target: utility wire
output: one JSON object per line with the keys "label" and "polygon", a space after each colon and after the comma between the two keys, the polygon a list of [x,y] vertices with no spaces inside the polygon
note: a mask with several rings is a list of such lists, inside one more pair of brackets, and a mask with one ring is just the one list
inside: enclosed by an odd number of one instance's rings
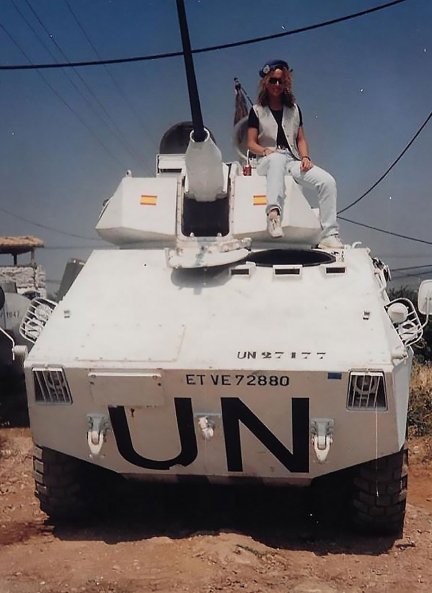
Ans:
{"label": "utility wire", "polygon": [[430,251],[429,253],[391,253],[393,252],[388,253],[384,253],[380,252],[381,253],[381,257],[385,258],[400,259],[417,259],[427,257],[431,257]]}
{"label": "utility wire", "polygon": [[11,0],[13,6],[30,29],[41,44],[44,48],[51,56],[57,63],[57,59],[51,51],[49,47],[39,35],[35,29],[20,8],[17,3],[17,0]]}
{"label": "utility wire", "polygon": [[[23,216],[10,211],[4,208],[0,207],[0,211],[19,220],[21,220],[39,228],[56,232],[64,235],[87,240],[96,241],[101,240],[95,237],[84,236],[76,234],[36,222]],[[37,71],[37,73],[43,81],[64,105],[72,112],[108,153],[114,160],[117,160],[105,146],[94,132],[88,127],[86,123],[79,115],[62,97],[49,82],[43,74]],[[0,23],[0,28],[18,48],[30,62],[30,59],[6,28]]]}
{"label": "utility wire", "polygon": [[358,198],[348,205],[342,209],[338,211],[338,215],[346,211],[353,206],[359,202],[375,188],[388,174],[405,154],[428,123],[432,117],[432,111],[423,123],[410,141],[399,155],[388,168],[372,186]]}
{"label": "utility wire", "polygon": [[[342,22],[379,11],[407,1],[408,0],[395,0],[378,6],[342,17],[287,31],[280,33],[258,37],[246,40],[201,48],[192,50],[192,53],[203,53],[230,48],[242,46],[275,39],[324,27]],[[182,56],[184,52],[169,52],[135,57],[100,60],[93,60],[77,62],[71,62],[51,64],[23,65],[0,65],[0,70],[19,70],[56,68],[67,67],[79,67],[126,63],[161,59]]]}
{"label": "utility wire", "polygon": [[[111,80],[113,85],[124,101],[136,118],[150,139],[154,141],[149,134],[144,122],[139,113],[134,106],[129,100],[127,96],[109,69],[105,64],[102,64],[106,73]],[[64,0],[72,16],[83,35],[93,50],[98,59],[102,61],[102,58],[76,13],[71,6],[69,0]]]}
{"label": "utility wire", "polygon": [[[51,84],[43,74],[37,70],[37,73],[42,80],[57,97],[75,116],[113,160],[120,164],[123,168],[124,165],[110,150],[103,142],[97,134],[89,127],[85,121],[79,114],[61,95]],[[31,64],[31,59],[14,38],[4,25],[0,23],[0,28],[23,54]]]}
{"label": "utility wire", "polygon": [[56,232],[65,235],[76,238],[94,241],[99,241],[102,239],[95,237],[90,237],[72,233],[53,227],[39,223],[25,217],[12,212],[0,207],[0,211],[6,214],[14,217],[20,220],[31,224],[39,228]]}
{"label": "utility wire", "polygon": [[432,268],[423,272],[416,273],[410,274],[405,274],[394,277],[393,280],[399,280],[405,278],[413,278],[421,276],[428,275],[431,273],[432,273]]}
{"label": "utility wire", "polygon": [[[110,124],[114,129],[114,134],[123,147],[136,162],[141,164],[141,160],[134,154],[134,149],[130,147],[129,142],[108,111],[84,78],[75,68],[73,72],[96,103],[99,108],[105,115]],[[36,11],[29,2],[28,0],[24,1],[44,31],[48,36],[60,53],[63,58],[69,60],[67,56],[60,45],[56,40],[54,35],[50,33],[46,26]],[[71,84],[87,104],[95,115],[101,120],[103,124],[107,125],[100,113],[92,104],[79,87],[70,76],[66,69],[65,74]],[[12,0],[14,6],[28,26],[29,26],[35,35],[43,44],[52,57],[57,61],[50,49],[43,43],[38,34],[15,3],[15,0]]]}
{"label": "utility wire", "polygon": [[394,272],[410,270],[425,268],[431,268],[432,270],[432,264],[428,264],[426,265],[416,266],[412,266],[396,268],[391,268],[392,272]]}
{"label": "utility wire", "polygon": [[337,217],[346,222],[356,225],[374,230],[382,233],[401,238],[428,245],[432,245],[432,241],[429,241],[397,233],[378,228],[373,226],[351,220],[340,216]]}

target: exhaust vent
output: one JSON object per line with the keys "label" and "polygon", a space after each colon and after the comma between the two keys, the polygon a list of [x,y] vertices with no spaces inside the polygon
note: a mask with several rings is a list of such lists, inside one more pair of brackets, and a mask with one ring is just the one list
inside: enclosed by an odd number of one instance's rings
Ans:
{"label": "exhaust vent", "polygon": [[381,372],[351,372],[348,391],[347,408],[351,410],[387,410],[387,402],[385,388],[384,374]]}
{"label": "exhaust vent", "polygon": [[55,404],[72,404],[72,396],[63,369],[59,367],[60,368],[46,368],[42,369],[36,368],[32,368],[35,388],[35,400],[40,403]]}

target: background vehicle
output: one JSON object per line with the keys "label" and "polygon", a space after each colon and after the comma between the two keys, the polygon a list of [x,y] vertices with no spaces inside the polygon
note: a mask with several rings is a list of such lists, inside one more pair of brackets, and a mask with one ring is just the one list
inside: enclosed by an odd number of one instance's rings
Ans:
{"label": "background vehicle", "polygon": [[[25,236],[27,237],[0,237],[0,254],[12,257],[12,263],[0,266],[0,375],[22,372],[22,365],[15,361],[11,345],[31,345],[19,333],[20,324],[33,298],[46,296],[45,281],[45,270],[35,262],[35,250],[43,246],[43,242],[35,237]],[[30,261],[23,263],[18,261],[18,257],[24,254],[30,254]]]}

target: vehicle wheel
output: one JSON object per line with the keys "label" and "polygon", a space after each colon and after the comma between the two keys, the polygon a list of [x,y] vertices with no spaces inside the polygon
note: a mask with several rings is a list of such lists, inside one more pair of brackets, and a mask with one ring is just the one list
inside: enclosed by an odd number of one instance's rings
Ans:
{"label": "vehicle wheel", "polygon": [[90,464],[53,450],[35,445],[34,449],[33,464],[35,484],[35,493],[40,502],[40,507],[51,519],[74,519],[85,516],[89,508],[91,500],[90,494],[93,481],[87,479],[89,472],[93,468]]}
{"label": "vehicle wheel", "polygon": [[359,465],[354,470],[352,503],[353,507],[353,520],[356,527],[363,532],[387,534],[399,534],[403,531],[407,493],[408,465],[408,448],[406,443],[403,448],[397,453]]}

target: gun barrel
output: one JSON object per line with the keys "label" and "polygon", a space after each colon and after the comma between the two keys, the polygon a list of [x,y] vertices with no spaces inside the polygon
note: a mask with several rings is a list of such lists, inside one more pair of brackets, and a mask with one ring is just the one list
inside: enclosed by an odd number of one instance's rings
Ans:
{"label": "gun barrel", "polygon": [[198,91],[195,74],[186,14],[183,0],[176,0],[179,23],[182,41],[184,61],[186,72],[189,97],[190,101],[193,126],[193,140],[196,142],[205,142],[207,135],[204,126],[203,121]]}

